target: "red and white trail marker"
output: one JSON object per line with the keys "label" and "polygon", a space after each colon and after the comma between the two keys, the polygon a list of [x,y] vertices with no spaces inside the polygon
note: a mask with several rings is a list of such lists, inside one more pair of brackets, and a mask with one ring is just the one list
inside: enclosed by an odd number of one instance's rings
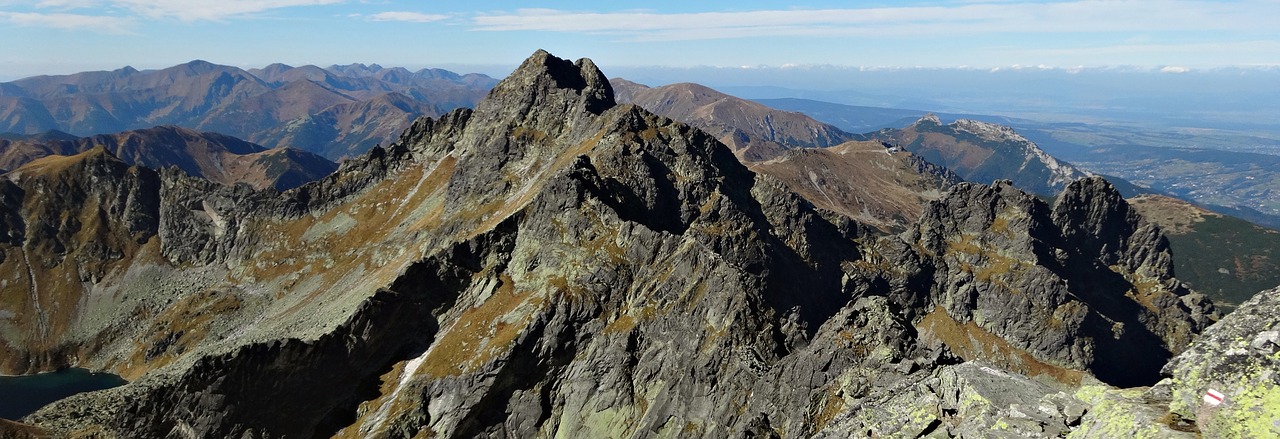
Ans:
{"label": "red and white trail marker", "polygon": [[1224,395],[1220,392],[1216,390],[1212,389],[1208,389],[1205,394],[1203,398],[1203,402],[1211,406],[1216,406],[1222,403],[1224,399]]}

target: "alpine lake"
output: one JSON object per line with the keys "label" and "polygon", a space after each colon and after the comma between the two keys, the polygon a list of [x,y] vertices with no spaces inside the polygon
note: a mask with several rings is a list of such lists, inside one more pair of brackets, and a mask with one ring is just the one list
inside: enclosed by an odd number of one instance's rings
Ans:
{"label": "alpine lake", "polygon": [[0,376],[0,418],[17,420],[34,412],[45,405],[78,393],[106,389],[122,385],[127,382],[120,377],[109,373],[95,372],[78,368],[67,368],[59,371],[20,376]]}

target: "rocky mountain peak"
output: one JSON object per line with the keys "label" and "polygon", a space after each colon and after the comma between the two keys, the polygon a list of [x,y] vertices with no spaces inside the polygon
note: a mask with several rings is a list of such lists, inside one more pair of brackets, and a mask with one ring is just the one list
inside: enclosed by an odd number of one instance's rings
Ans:
{"label": "rocky mountain peak", "polygon": [[1172,258],[1167,240],[1154,224],[1147,223],[1124,199],[1112,184],[1100,177],[1091,177],[1077,180],[1067,185],[1053,207],[1053,222],[1062,230],[1063,238],[1076,244],[1082,253],[1101,257],[1103,262],[1110,265],[1122,262],[1131,268],[1143,267],[1160,277],[1173,277]]}
{"label": "rocky mountain peak", "polygon": [[[45,329],[41,320],[1,323],[39,335],[0,345],[4,370],[48,369],[53,362],[28,361],[66,340],[76,364],[125,369],[130,385],[75,396],[23,419],[56,432],[104,430],[108,436],[159,438],[177,433],[211,437],[664,437],[881,437],[943,435],[987,437],[985,425],[1011,425],[976,412],[1023,418],[1019,432],[1058,434],[1081,419],[1084,408],[1069,395],[1000,368],[1070,385],[1092,372],[1107,383],[1151,384],[1165,358],[1186,346],[1196,308],[1158,276],[1140,276],[1124,264],[1109,264],[1066,235],[1064,227],[1118,235],[1112,248],[1148,248],[1156,229],[1125,229],[1131,216],[1106,182],[1080,182],[1054,207],[1006,182],[957,185],[901,236],[859,238],[858,223],[816,208],[769,176],[750,173],[714,135],[630,105],[615,106],[611,87],[589,59],[569,62],[538,51],[475,108],[417,120],[398,142],[347,161],[337,173],[284,194],[218,185],[170,169],[157,176],[137,166],[100,184],[53,191],[76,195],[29,215],[20,196],[43,190],[32,184],[16,188],[7,209],[32,220],[0,224],[50,226],[42,247],[5,248],[0,272],[28,272],[0,291],[22,318],[63,303],[73,327]],[[832,154],[890,156],[878,142],[834,148]],[[79,229],[55,222],[66,212],[80,212]],[[982,421],[984,430],[957,431],[968,418]],[[43,266],[27,256],[61,255]],[[815,186],[825,177],[803,172]],[[113,289],[80,291],[94,283]]]}
{"label": "rocky mountain peak", "polygon": [[939,118],[933,113],[928,113],[912,124],[916,126],[923,125],[932,125],[941,126],[942,124]]}
{"label": "rocky mountain peak", "polygon": [[[517,103],[511,101],[516,99],[523,100],[527,105],[536,102],[553,103],[557,100],[571,102],[592,113],[598,114],[616,105],[612,88],[604,74],[599,70],[591,60],[584,58],[574,62],[559,58],[543,50],[538,50],[521,64],[514,72],[496,86],[491,92],[487,100],[491,107],[501,107]],[[530,108],[522,105],[515,106],[526,113]]]}
{"label": "rocky mountain peak", "polygon": [[999,142],[1007,141],[1026,142],[1030,142],[1017,133],[1010,127],[1002,125],[969,119],[959,119],[951,124],[956,130],[969,133],[985,140]]}

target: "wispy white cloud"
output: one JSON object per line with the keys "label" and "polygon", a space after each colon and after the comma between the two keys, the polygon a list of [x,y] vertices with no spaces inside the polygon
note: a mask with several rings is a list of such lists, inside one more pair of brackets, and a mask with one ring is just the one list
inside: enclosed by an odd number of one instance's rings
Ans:
{"label": "wispy white cloud", "polygon": [[85,8],[95,6],[95,4],[102,3],[98,0],[43,0],[36,3],[36,6],[40,8],[48,8],[71,9]]}
{"label": "wispy white cloud", "polygon": [[150,18],[174,18],[185,21],[215,21],[244,16],[276,9],[303,6],[313,6],[339,3],[344,0],[110,0],[111,5],[123,7]]}
{"label": "wispy white cloud", "polygon": [[1165,73],[1187,73],[1191,71],[1191,69],[1186,67],[1176,66],[1165,66],[1158,71]]}
{"label": "wispy white cloud", "polygon": [[391,21],[410,22],[425,23],[441,21],[450,18],[450,15],[436,14],[427,14],[415,12],[392,11],[390,12],[385,12],[369,15],[368,19],[375,21]]}
{"label": "wispy white cloud", "polygon": [[313,6],[340,3],[345,0],[41,0],[34,5],[39,9],[54,9],[63,11],[78,10],[89,10],[100,11],[112,9],[123,10],[140,17],[154,19],[161,18],[188,21],[219,21],[277,9],[302,6]]}
{"label": "wispy white cloud", "polygon": [[539,31],[615,35],[632,40],[648,41],[718,39],[770,36],[852,36],[863,35],[918,36],[1015,32],[1073,32],[1078,33],[1107,32],[1251,30],[1274,32],[1274,17],[1280,16],[1280,3],[1266,0],[1227,2],[1197,0],[1115,1],[1080,0],[1048,3],[1031,2],[963,4],[939,6],[804,10],[768,10],[733,12],[665,13],[637,11],[615,12],[578,12],[549,9],[522,9],[514,12],[478,15],[474,19],[475,29],[485,31]]}
{"label": "wispy white cloud", "polygon": [[32,26],[71,30],[79,30],[103,33],[120,34],[126,34],[131,33],[135,23],[134,19],[126,17],[89,15],[62,13],[5,12],[4,12],[0,12],[0,21],[6,22],[21,26]]}

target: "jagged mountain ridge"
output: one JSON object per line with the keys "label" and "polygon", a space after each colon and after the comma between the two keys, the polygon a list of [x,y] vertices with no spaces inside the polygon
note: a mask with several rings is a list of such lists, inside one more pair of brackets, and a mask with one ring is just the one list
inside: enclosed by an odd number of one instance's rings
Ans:
{"label": "jagged mountain ridge", "polygon": [[659,87],[650,87],[621,79],[613,79],[613,83],[622,91],[618,94],[620,102],[636,104],[654,113],[687,123],[714,135],[745,161],[758,161],[776,158],[789,149],[833,146],[861,138],[799,113],[780,111],[754,102],[728,95],[698,84],[688,83],[671,84]]}
{"label": "jagged mountain ridge", "polygon": [[[59,76],[38,76],[5,83],[0,92],[0,131],[32,134],[54,129],[84,136],[164,125],[177,125],[204,131],[215,131],[271,146],[291,146],[336,159],[362,153],[370,146],[393,140],[414,118],[424,115],[435,116],[458,107],[471,107],[496,81],[479,74],[458,75],[436,70],[375,69],[358,76],[342,75],[343,69],[327,70],[312,66],[294,67],[278,64],[252,71],[200,61],[158,70],[139,71],[128,67],[108,72],[88,72]],[[348,113],[360,109],[381,119],[347,126]]]}
{"label": "jagged mountain ridge", "polygon": [[946,167],[967,181],[986,182],[1009,179],[1018,187],[1042,195],[1052,195],[1062,190],[1067,184],[1088,174],[1047,154],[1035,144],[1015,132],[1009,127],[981,121],[962,119],[944,126],[935,115],[929,114],[903,129],[885,129],[868,135],[873,138],[894,144],[923,157],[930,162]]}
{"label": "jagged mountain ridge", "polygon": [[195,131],[173,126],[162,126],[153,128],[80,138],[55,134],[33,136],[11,140],[0,139],[0,169],[18,170],[25,164],[50,156],[68,156],[82,153],[97,147],[103,147],[129,165],[135,164],[157,169],[174,166],[191,175],[228,185],[246,183],[258,188],[272,188],[278,190],[287,190],[318,179],[334,171],[338,166],[320,156],[303,151],[286,148],[270,149],[232,137],[214,133]]}
{"label": "jagged mountain ridge", "polygon": [[[159,437],[186,432],[212,436],[603,436],[843,436],[904,431],[866,409],[971,357],[1015,368],[1032,362],[1101,373],[1087,346],[1119,347],[1155,341],[1157,348],[1176,353],[1204,323],[1205,306],[1171,285],[1161,234],[1134,215],[1110,186],[1096,180],[1074,186],[1053,208],[1009,186],[962,185],[931,208],[908,234],[860,242],[857,223],[814,207],[770,177],[752,173],[710,134],[615,101],[610,84],[589,59],[571,63],[538,51],[475,108],[417,121],[397,143],[350,161],[326,179],[281,194],[221,186],[172,172],[153,174],[101,155],[39,174],[69,179],[90,171],[119,186],[78,186],[57,206],[60,211],[137,210],[127,228],[99,232],[122,238],[109,265],[84,269],[89,278],[52,288],[80,259],[19,264],[51,241],[42,228],[13,233],[2,266],[41,282],[9,281],[0,304],[24,312],[4,322],[6,371],[45,369],[70,361],[118,372],[134,380],[125,387],[71,397],[26,419],[60,433],[88,428],[108,436]],[[1126,281],[1080,294],[1060,281],[1071,278],[1036,263],[1112,270]],[[12,204],[40,203],[31,180],[11,181],[2,213],[13,232],[40,221]],[[1000,350],[964,349],[939,331],[939,307],[958,325],[976,324]],[[1001,322],[1047,326],[1061,313],[1057,330],[1070,344],[1040,344]],[[1005,320],[983,319],[966,300],[993,305],[1017,291],[1034,312],[1011,306]],[[1102,318],[1134,327],[1137,335],[1107,341],[1096,333]],[[957,412],[939,412],[932,430],[950,434]],[[66,327],[40,325],[41,309],[58,313]],[[1139,301],[1183,305],[1144,314]],[[155,277],[177,280],[154,288]],[[971,289],[957,288],[985,273]],[[938,343],[921,338],[930,327]]]}
{"label": "jagged mountain ridge", "polygon": [[676,84],[653,88],[621,79],[615,79],[610,82],[618,87],[618,101],[634,103],[652,112],[701,128],[715,135],[728,146],[754,171],[775,177],[817,206],[840,213],[882,231],[901,231],[918,218],[927,202],[935,200],[950,186],[960,181],[958,176],[911,153],[889,148],[879,142],[850,140],[858,137],[799,114],[774,110],[756,103],[727,95],[697,84]]}

